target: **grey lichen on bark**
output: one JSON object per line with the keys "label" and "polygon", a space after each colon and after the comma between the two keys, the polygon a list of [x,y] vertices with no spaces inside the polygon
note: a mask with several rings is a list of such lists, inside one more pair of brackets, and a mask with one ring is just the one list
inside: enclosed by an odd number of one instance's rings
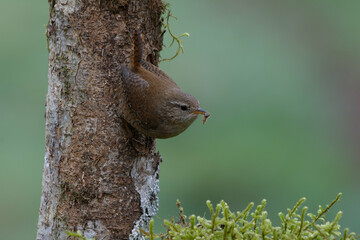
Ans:
{"label": "grey lichen on bark", "polygon": [[138,133],[133,129],[133,135],[141,149],[132,147],[119,117],[127,109],[122,108],[121,72],[120,67],[122,63],[129,63],[133,52],[133,43],[132,32],[136,29],[142,34],[144,43],[144,56],[154,64],[158,64],[158,53],[161,49],[162,43],[160,18],[165,4],[158,0],[52,0],[50,4],[50,17],[47,33],[49,45],[49,57],[48,90],[46,110],[46,141],[41,202],[38,225],[37,239],[68,239],[66,232],[81,230],[86,237],[100,239],[143,239],[139,231],[139,226],[146,231],[150,217],[156,214],[158,209],[159,175],[159,165],[161,158],[155,151],[155,141]]}

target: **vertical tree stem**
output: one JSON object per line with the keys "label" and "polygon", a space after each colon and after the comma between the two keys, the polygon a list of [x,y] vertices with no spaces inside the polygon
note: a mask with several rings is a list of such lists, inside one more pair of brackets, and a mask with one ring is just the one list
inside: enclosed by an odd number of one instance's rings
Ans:
{"label": "vertical tree stem", "polygon": [[144,44],[144,53],[157,64],[162,42],[160,17],[165,5],[159,0],[57,0],[50,3],[50,19],[47,31],[49,46],[49,77],[46,111],[46,141],[41,202],[38,225],[37,239],[67,239],[66,231],[82,231],[86,237],[100,239],[143,239],[139,234],[139,227],[146,229],[151,216],[157,214],[159,183],[158,179],[160,156],[154,153],[155,140],[136,134],[142,151],[135,150],[129,143],[119,117],[122,111],[120,102],[122,92],[118,85],[121,80],[120,64],[129,62],[133,52],[133,39],[130,33],[136,29],[142,33]]}

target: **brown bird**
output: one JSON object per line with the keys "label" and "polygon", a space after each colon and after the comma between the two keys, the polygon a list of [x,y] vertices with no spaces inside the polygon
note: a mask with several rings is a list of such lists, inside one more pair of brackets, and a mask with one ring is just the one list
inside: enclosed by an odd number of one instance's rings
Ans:
{"label": "brown bird", "polygon": [[172,79],[164,72],[155,66],[142,59],[142,44],[140,34],[136,32],[135,37],[134,55],[131,72],[124,63],[122,66],[122,82],[126,105],[129,108],[123,112],[122,117],[137,130],[147,136],[155,138],[168,138],[176,136],[184,131],[192,124],[199,114],[203,115],[203,124],[210,115],[210,114],[200,108],[200,103],[196,98],[182,91]]}

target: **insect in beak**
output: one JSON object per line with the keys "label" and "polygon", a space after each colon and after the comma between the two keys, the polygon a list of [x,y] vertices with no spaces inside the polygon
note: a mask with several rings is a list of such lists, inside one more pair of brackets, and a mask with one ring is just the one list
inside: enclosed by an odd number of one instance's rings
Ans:
{"label": "insect in beak", "polygon": [[194,114],[199,114],[203,115],[203,123],[204,125],[207,119],[208,118],[210,117],[210,113],[209,113],[204,110],[200,108],[197,109],[193,111],[190,112]]}

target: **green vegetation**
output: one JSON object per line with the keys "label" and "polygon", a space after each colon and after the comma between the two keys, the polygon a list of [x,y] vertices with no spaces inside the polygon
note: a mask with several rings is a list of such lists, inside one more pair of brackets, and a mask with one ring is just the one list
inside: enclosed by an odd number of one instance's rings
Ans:
{"label": "green vegetation", "polygon": [[68,236],[72,236],[78,239],[83,240],[94,240],[92,239],[88,239],[82,235],[81,231],[73,232],[69,231],[67,232]]}
{"label": "green vegetation", "polygon": [[168,58],[161,59],[160,62],[164,61],[168,61],[172,60],[177,57],[180,52],[184,53],[184,49],[182,45],[183,41],[179,38],[185,37],[183,36],[189,37],[190,35],[190,34],[186,32],[182,34],[177,36],[171,31],[170,27],[169,20],[171,17],[175,19],[177,19],[176,17],[172,15],[170,10],[168,9],[169,5],[167,3],[165,13],[167,10],[166,20],[166,24],[162,19],[163,23],[163,27],[162,34],[164,34],[167,29],[169,33],[172,39],[172,40],[168,48],[172,47],[172,45],[176,42],[178,46],[178,47],[175,54],[172,57]]}
{"label": "green vegetation", "polygon": [[143,233],[151,240],[158,238],[165,239],[261,239],[341,239],[359,239],[360,236],[355,236],[355,233],[350,233],[346,228],[342,233],[338,223],[342,215],[341,211],[336,215],[335,219],[331,222],[325,220],[324,215],[339,199],[341,195],[339,193],[335,200],[323,209],[320,205],[317,214],[307,213],[308,207],[302,207],[301,214],[296,214],[305,198],[300,199],[292,209],[287,209],[288,214],[278,213],[282,224],[279,226],[273,226],[271,220],[267,218],[268,214],[265,210],[266,200],[263,200],[261,204],[257,206],[255,210],[251,211],[254,205],[252,202],[243,210],[235,213],[230,211],[229,207],[223,200],[217,205],[215,210],[210,201],[206,202],[212,217],[208,219],[203,217],[192,215],[188,218],[183,214],[183,209],[178,201],[177,205],[180,211],[180,218],[179,222],[164,220],[166,230],[166,234],[153,234],[153,222],[150,223],[150,231]]}
{"label": "green vegetation", "polygon": [[[351,240],[360,239],[355,233],[351,232],[346,228],[342,232],[338,223],[342,215],[340,210],[332,221],[325,220],[325,213],[340,199],[341,193],[339,193],[335,199],[328,205],[324,208],[320,205],[316,215],[311,213],[306,214],[308,209],[305,205],[299,215],[297,212],[302,204],[307,199],[301,198],[292,209],[287,209],[287,213],[285,216],[281,211],[279,215],[281,222],[280,226],[273,226],[271,220],[267,218],[268,214],[265,210],[266,200],[264,200],[252,211],[254,204],[252,201],[243,211],[232,212],[223,200],[214,208],[210,201],[206,202],[212,217],[208,218],[192,215],[189,217],[185,216],[183,209],[178,200],[177,205],[180,211],[179,219],[176,223],[172,217],[170,220],[164,220],[164,226],[167,232],[163,234],[154,234],[154,221],[150,220],[149,232],[142,230],[141,231],[147,238],[152,240],[157,239],[172,240],[219,239],[253,239],[251,240],[262,239],[273,240],[280,239],[318,239],[316,240],[330,239]],[[69,236],[74,236],[86,240],[80,233],[68,232]]]}

